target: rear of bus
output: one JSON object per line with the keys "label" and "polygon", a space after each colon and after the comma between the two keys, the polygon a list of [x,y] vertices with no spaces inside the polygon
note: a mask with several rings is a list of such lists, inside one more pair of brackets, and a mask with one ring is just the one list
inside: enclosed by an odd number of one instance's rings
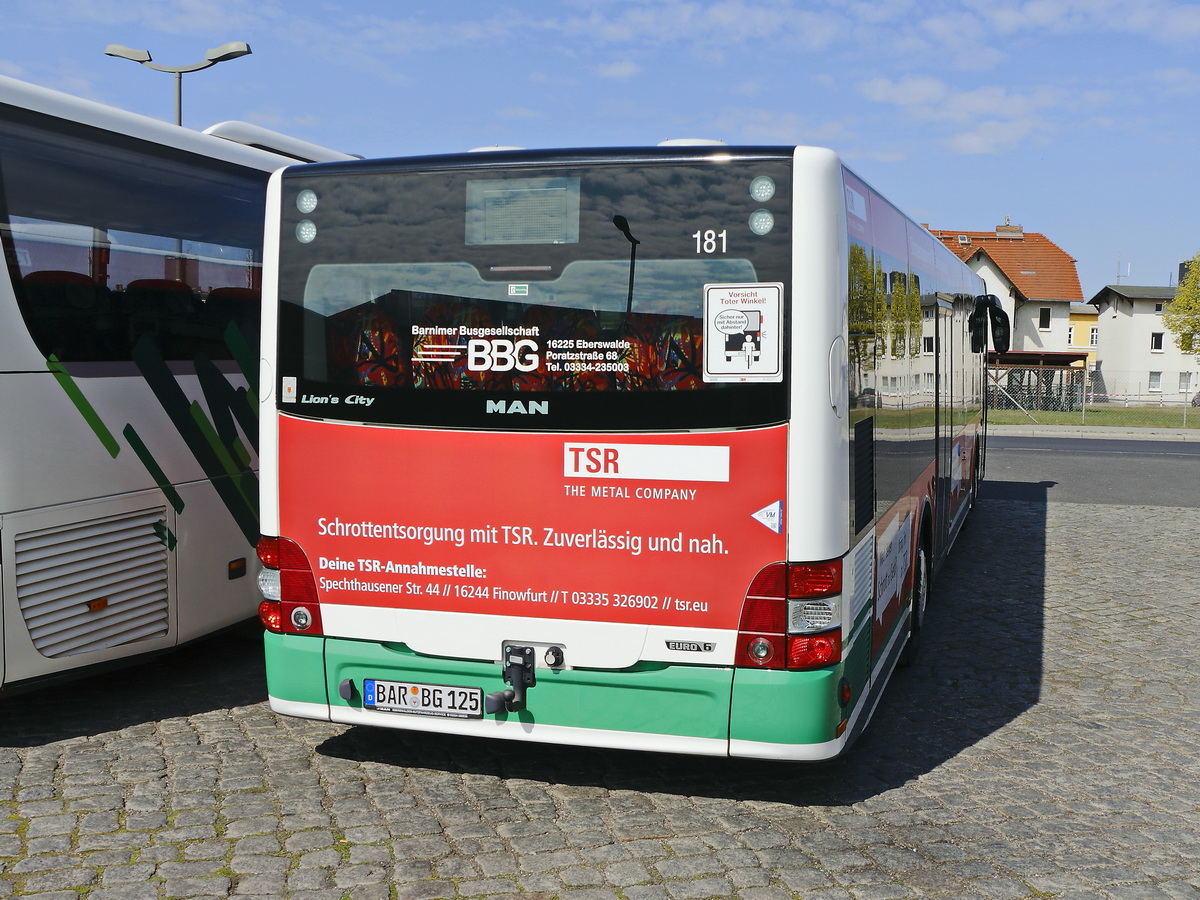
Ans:
{"label": "rear of bus", "polygon": [[592,746],[783,758],[825,758],[841,752],[865,691],[870,639],[859,640],[842,595],[853,589],[853,565],[841,566],[849,545],[844,206],[840,165],[832,153],[810,149],[673,147],[634,151],[512,152],[312,166],[275,176],[267,277],[264,322],[267,396],[263,406],[263,616],[270,706],[281,713],[347,723]]}

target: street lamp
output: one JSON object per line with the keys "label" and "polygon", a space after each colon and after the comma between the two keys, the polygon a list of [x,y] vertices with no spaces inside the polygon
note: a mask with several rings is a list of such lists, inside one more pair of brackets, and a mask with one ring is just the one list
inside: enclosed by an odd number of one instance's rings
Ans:
{"label": "street lamp", "polygon": [[182,74],[202,70],[224,61],[251,54],[251,49],[245,42],[229,42],[207,51],[204,61],[186,66],[174,67],[154,63],[149,51],[132,49],[118,44],[111,44],[106,47],[105,54],[109,56],[128,59],[158,71],[175,74],[175,125],[182,125]]}

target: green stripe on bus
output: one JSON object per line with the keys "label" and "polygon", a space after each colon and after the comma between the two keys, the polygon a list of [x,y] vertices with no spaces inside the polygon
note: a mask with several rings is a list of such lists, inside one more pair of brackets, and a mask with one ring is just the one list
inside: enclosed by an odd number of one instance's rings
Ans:
{"label": "green stripe on bus", "polygon": [[98,414],[56,356],[52,354],[47,358],[47,367],[109,453],[112,458],[116,458],[120,451],[119,443],[100,418]]}
{"label": "green stripe on bus", "polygon": [[242,464],[244,469],[251,469],[252,458],[248,450],[240,439],[236,439],[233,443],[233,450]]}
{"label": "green stripe on bus", "polygon": [[198,402],[192,401],[189,410],[192,418],[200,429],[206,441],[217,457],[222,467],[231,475],[236,475],[242,472],[242,467],[237,464],[228,450],[221,441],[215,429],[203,409]]}
{"label": "green stripe on bus", "polygon": [[177,514],[182,512],[185,504],[168,477],[158,464],[132,425],[128,423],[123,430],[123,434],[127,441],[168,500]]}
{"label": "green stripe on bus", "polygon": [[220,438],[201,406],[194,400],[190,407],[191,416],[222,466],[231,477],[231,482],[250,509],[257,510],[257,501],[258,483],[252,472],[247,472],[247,466],[238,464]]}
{"label": "green stripe on bus", "polygon": [[177,535],[162,522],[156,522],[153,527],[157,536],[166,546],[169,551],[173,551],[177,545]]}
{"label": "green stripe on bus", "polygon": [[258,353],[256,348],[252,348],[246,336],[236,322],[230,321],[224,333],[224,340],[234,359],[238,364],[250,388],[248,398],[252,406],[257,410],[258,382]]}

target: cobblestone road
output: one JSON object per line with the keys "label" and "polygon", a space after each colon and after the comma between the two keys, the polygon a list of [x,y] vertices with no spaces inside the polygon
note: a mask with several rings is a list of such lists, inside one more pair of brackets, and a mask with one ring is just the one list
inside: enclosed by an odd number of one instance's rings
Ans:
{"label": "cobblestone road", "polygon": [[489,743],[342,727],[278,718],[265,708],[263,674],[253,634],[234,635],[113,676],[0,701],[0,898],[119,900],[205,897],[588,900],[987,898],[1200,898],[1200,773],[1195,562],[1187,553],[1200,529],[1200,511],[983,500],[935,588],[921,660],[891,685],[867,734],[845,760],[807,767]]}

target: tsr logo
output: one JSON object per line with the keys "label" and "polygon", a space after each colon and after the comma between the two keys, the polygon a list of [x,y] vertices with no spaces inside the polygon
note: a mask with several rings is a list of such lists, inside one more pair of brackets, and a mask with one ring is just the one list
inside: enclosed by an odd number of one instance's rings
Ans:
{"label": "tsr logo", "polygon": [[535,341],[522,339],[515,342],[504,339],[487,340],[473,339],[468,341],[467,352],[467,371],[487,371],[502,372],[514,370],[525,372],[534,371],[540,362],[537,352],[538,345]]}

